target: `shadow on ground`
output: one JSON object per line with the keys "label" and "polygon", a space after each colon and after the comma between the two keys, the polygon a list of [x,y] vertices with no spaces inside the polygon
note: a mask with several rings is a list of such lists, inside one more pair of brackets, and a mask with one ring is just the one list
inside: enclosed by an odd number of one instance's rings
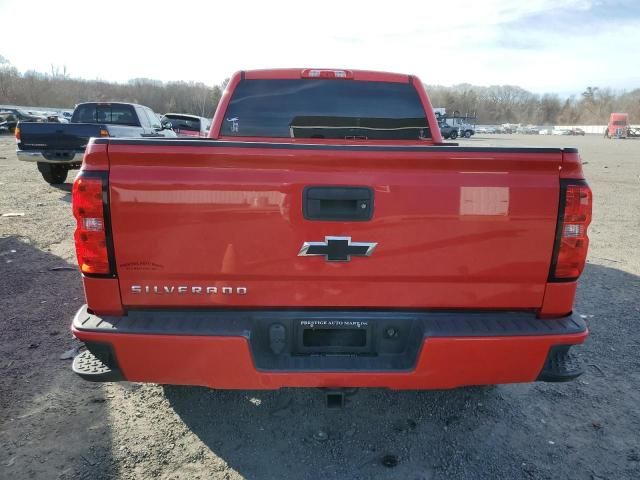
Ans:
{"label": "shadow on ground", "polygon": [[69,266],[63,259],[38,249],[25,238],[7,237],[0,239],[0,329],[3,337],[0,346],[0,469],[2,478],[45,478],[49,479],[110,478],[117,474],[111,455],[111,437],[103,386],[80,381],[70,370],[70,360],[61,360],[60,355],[75,345],[69,331],[70,319],[84,298],[78,270],[49,270],[54,267]]}
{"label": "shadow on ground", "polygon": [[640,277],[600,265],[588,265],[579,292],[577,309],[587,317],[593,336],[578,352],[588,369],[580,380],[565,384],[531,384],[425,392],[392,392],[381,390],[362,390],[352,397],[344,410],[330,410],[325,407],[323,394],[318,390],[283,390],[275,392],[240,392],[166,386],[164,390],[170,405],[192,432],[215,454],[248,479],[269,478],[400,478],[404,479],[437,478],[638,478],[640,474],[639,414],[635,406],[640,403],[637,389],[639,368],[637,323],[639,312],[636,300],[640,285]]}
{"label": "shadow on ground", "polygon": [[73,177],[69,180],[68,178],[67,183],[52,185],[50,186],[54,188],[64,194],[59,199],[70,204],[72,200],[72,193],[71,195],[73,184]]}

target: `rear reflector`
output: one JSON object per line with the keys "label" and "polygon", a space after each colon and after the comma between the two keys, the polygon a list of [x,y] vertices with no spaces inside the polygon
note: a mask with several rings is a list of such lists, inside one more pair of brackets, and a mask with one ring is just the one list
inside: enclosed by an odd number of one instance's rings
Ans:
{"label": "rear reflector", "polygon": [[346,70],[315,69],[306,69],[301,72],[301,78],[310,78],[333,79],[353,79],[353,72]]}
{"label": "rear reflector", "polygon": [[579,180],[561,180],[560,204],[555,247],[550,280],[563,281],[575,280],[579,277],[583,270],[586,260],[589,241],[587,234],[587,229],[592,217],[592,193],[586,182]]}
{"label": "rear reflector", "polygon": [[73,186],[72,195],[73,212],[77,222],[75,234],[75,240],[77,259],[80,269],[84,274],[111,275],[112,271],[108,244],[109,234],[105,220],[106,200],[106,173],[100,172],[81,172],[76,179]]}

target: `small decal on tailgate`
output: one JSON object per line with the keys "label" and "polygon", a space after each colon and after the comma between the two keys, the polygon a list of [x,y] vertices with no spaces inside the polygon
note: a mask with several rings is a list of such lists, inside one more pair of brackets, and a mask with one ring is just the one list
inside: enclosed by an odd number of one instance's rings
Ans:
{"label": "small decal on tailgate", "polygon": [[119,264],[118,267],[120,269],[130,271],[155,271],[164,269],[164,266],[156,263],[143,261],[138,261],[136,262],[130,262]]}

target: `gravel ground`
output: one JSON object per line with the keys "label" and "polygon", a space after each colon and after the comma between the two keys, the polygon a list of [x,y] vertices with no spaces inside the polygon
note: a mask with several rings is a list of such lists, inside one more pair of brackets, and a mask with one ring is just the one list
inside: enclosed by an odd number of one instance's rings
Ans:
{"label": "gravel ground", "polygon": [[68,332],[71,317],[84,298],[74,259],[69,184],[58,189],[44,183],[34,165],[16,161],[13,138],[0,136],[0,214],[20,213],[25,215],[0,217],[0,470],[0,478],[74,479],[78,478],[303,479],[466,479],[565,478],[595,480],[640,478],[640,336],[637,329],[640,321],[640,141],[616,141],[593,137],[513,136],[474,138],[460,143],[476,145],[537,145],[578,146],[595,199],[590,258],[578,293],[577,310],[586,316],[593,336],[579,353],[588,370],[578,381],[565,384],[530,384],[424,392],[359,391],[342,411],[323,408],[323,397],[317,390],[284,390],[276,392],[241,392],[134,384],[89,384],[72,375],[69,360],[60,360],[61,354],[77,345]]}

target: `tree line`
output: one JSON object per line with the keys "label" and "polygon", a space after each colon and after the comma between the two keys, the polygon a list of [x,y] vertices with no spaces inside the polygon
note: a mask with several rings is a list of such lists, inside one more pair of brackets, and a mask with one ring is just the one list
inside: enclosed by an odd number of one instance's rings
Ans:
{"label": "tree line", "polygon": [[426,85],[433,107],[446,107],[448,115],[455,111],[462,115],[475,113],[479,124],[518,123],[540,125],[597,125],[606,124],[611,112],[629,112],[631,123],[640,123],[640,88],[627,92],[616,92],[610,88],[588,87],[580,94],[564,98],[552,93],[536,94],[517,86],[475,86],[468,84],[461,84],[450,87]]}
{"label": "tree line", "polygon": [[125,83],[118,83],[99,80],[85,80],[70,77],[66,70],[53,67],[50,73],[30,71],[21,73],[0,55],[0,104],[60,108],[73,108],[75,104],[87,101],[118,101],[136,103],[148,106],[156,112],[161,114],[169,112],[188,113],[208,118],[212,117],[226,83],[210,86],[200,82],[189,82],[179,81],[163,82],[158,80],[143,78],[132,79]]}
{"label": "tree line", "polygon": [[[158,113],[175,112],[188,113],[209,117],[213,115],[227,81],[212,86],[199,82],[172,81],[168,82],[144,78],[136,78],[124,83],[120,83],[72,78],[66,70],[53,67],[49,73],[30,71],[21,73],[0,55],[0,104],[70,108],[83,101],[106,101],[113,100],[138,103],[149,106]],[[632,123],[640,123],[640,88],[627,92],[617,92],[609,88],[587,87],[581,94],[563,98],[554,93],[536,94],[517,86],[476,86],[468,84],[461,84],[450,87],[426,85],[433,107],[445,107],[448,113],[475,114],[479,124],[517,123],[543,125],[605,124],[611,112],[629,112]]]}

